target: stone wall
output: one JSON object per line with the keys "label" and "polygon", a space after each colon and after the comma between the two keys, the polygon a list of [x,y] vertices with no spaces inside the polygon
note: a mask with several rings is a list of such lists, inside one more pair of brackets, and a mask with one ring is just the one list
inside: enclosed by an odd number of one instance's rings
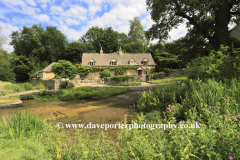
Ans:
{"label": "stone wall", "polygon": [[[52,79],[46,80],[39,78],[34,78],[30,80],[29,83],[30,83],[34,86],[35,86],[42,82],[46,85],[45,86],[51,90],[56,90],[60,89],[60,79]],[[69,81],[71,82],[75,85],[80,85],[80,82],[78,78],[76,78],[72,80]]]}

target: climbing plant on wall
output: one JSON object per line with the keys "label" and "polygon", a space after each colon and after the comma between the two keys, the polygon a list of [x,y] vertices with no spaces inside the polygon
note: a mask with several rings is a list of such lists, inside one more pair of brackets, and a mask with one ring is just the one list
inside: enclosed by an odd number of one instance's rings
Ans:
{"label": "climbing plant on wall", "polygon": [[121,75],[125,74],[127,69],[136,69],[139,67],[137,66],[113,66],[109,67],[93,66],[81,66],[81,64],[75,64],[75,65],[77,69],[78,74],[82,77],[84,77],[88,75],[88,73],[92,72],[93,73],[99,71],[107,70],[112,71],[114,71],[114,75]]}

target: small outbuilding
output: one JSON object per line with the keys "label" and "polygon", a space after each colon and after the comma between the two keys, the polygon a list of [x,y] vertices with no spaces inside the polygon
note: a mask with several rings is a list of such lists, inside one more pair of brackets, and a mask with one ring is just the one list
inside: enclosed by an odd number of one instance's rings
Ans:
{"label": "small outbuilding", "polygon": [[40,78],[44,80],[53,79],[55,76],[56,75],[52,72],[51,71],[53,65],[56,64],[60,64],[58,62],[55,62],[51,63],[51,64],[40,71],[38,73],[38,78]]}

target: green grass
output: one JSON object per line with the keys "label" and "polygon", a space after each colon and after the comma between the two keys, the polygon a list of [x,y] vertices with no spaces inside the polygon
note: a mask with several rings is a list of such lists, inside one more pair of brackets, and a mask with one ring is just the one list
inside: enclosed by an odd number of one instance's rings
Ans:
{"label": "green grass", "polygon": [[172,81],[186,80],[187,78],[187,76],[183,76],[181,77],[175,77],[160,79],[156,80],[148,81],[148,83],[158,84],[165,83],[174,82]]}
{"label": "green grass", "polygon": [[[229,85],[209,79],[207,82],[186,80],[177,81],[162,87],[157,87],[145,92],[141,95],[136,107],[144,113],[134,118],[128,119],[127,114],[124,118],[124,121],[118,123],[125,124],[150,124],[149,129],[126,128],[119,130],[118,137],[118,141],[113,141],[107,133],[100,132],[95,136],[91,136],[78,129],[75,136],[75,140],[71,139],[67,133],[67,129],[57,129],[55,125],[50,123],[45,123],[42,120],[36,119],[31,124],[27,120],[27,116],[18,114],[18,117],[26,117],[22,119],[18,118],[9,122],[9,127],[4,127],[0,122],[0,153],[0,157],[4,157],[4,159],[29,159],[24,157],[34,157],[38,156],[44,159],[62,159],[64,160],[75,159],[144,159],[148,160],[155,159],[172,159],[176,160],[187,159],[191,159],[195,160],[202,159],[217,159],[221,160],[236,159],[240,159],[240,132],[239,128],[240,120],[240,83],[235,80],[231,80],[231,85]],[[170,128],[167,129],[161,128],[156,129],[155,124],[169,124],[169,123],[177,125],[176,129]],[[38,127],[31,127],[34,123],[39,124],[46,124]],[[23,148],[21,151],[12,152],[14,148]],[[198,128],[189,128],[193,124],[197,124]],[[178,128],[181,125],[188,125],[188,128]],[[85,90],[92,91],[90,87]],[[22,141],[25,137],[26,141]]]}
{"label": "green grass", "polygon": [[28,90],[32,90],[32,86],[33,88],[32,84],[26,83],[14,84],[9,82],[1,81],[0,80],[1,90],[2,91],[0,95],[1,96],[14,93],[28,91]]}
{"label": "green grass", "polygon": [[36,100],[43,101],[67,101],[76,99],[91,98],[106,98],[115,95],[117,95],[132,91],[132,90],[128,88],[110,87],[79,87],[81,88],[77,88],[63,89],[59,91],[53,91],[49,92],[45,91],[38,93],[34,93],[20,96],[20,99],[23,100],[35,98],[39,98]]}
{"label": "green grass", "polygon": [[0,97],[0,104],[4,104],[17,102],[19,99],[19,97],[17,96],[13,96],[9,97],[5,98],[7,97]]}
{"label": "green grass", "polygon": [[107,85],[120,86],[137,86],[141,85],[141,82],[130,82],[128,83],[120,83],[114,84],[106,83]]}

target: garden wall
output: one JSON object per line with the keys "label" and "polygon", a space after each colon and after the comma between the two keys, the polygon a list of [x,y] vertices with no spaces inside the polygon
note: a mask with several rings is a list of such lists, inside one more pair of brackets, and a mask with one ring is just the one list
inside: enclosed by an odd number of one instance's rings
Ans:
{"label": "garden wall", "polygon": [[[30,83],[34,86],[38,85],[39,83],[43,82],[45,86],[51,90],[58,90],[60,87],[60,79],[54,79],[44,80],[40,78],[34,78],[30,80],[29,83]],[[76,78],[72,80],[69,81],[71,82],[75,85],[80,85],[80,82],[78,78]]]}

